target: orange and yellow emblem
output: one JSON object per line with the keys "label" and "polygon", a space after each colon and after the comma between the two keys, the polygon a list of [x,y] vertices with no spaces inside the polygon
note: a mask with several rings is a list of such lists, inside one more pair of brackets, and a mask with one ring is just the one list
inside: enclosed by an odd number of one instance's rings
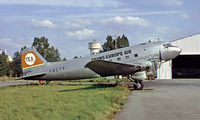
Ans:
{"label": "orange and yellow emblem", "polygon": [[23,70],[30,68],[31,68],[42,65],[45,63],[32,51],[29,52],[25,53],[22,54],[22,66]]}

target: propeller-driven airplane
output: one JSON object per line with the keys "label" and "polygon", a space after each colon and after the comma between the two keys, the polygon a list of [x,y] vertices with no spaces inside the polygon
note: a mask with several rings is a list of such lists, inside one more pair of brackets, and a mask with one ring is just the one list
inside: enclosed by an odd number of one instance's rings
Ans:
{"label": "propeller-driven airplane", "polygon": [[144,88],[143,82],[147,77],[147,72],[150,71],[153,65],[168,61],[176,57],[181,53],[181,49],[175,46],[173,46],[169,43],[160,42],[160,41],[145,43],[138,45],[113,50],[88,56],[82,58],[59,62],[48,62],[33,48],[28,48],[22,51],[22,61],[23,75],[22,79],[29,80],[45,80],[47,85],[50,81],[57,80],[73,80],[87,78],[93,78],[102,76],[105,77],[105,76],[124,75],[129,76],[130,80],[133,81],[133,85],[135,89],[140,90]]}

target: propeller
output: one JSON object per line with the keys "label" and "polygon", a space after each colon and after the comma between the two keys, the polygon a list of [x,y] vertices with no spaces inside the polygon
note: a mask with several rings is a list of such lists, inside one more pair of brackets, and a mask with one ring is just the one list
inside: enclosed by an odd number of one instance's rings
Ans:
{"label": "propeller", "polygon": [[162,61],[162,57],[160,49],[159,52],[159,61]]}
{"label": "propeller", "polygon": [[[152,76],[153,75],[154,76],[158,68],[160,68],[162,64],[163,60],[162,59],[162,55],[160,50],[159,49],[158,59],[153,59],[151,62],[150,60],[151,64],[152,65],[149,65],[147,69],[147,74],[146,72],[147,76]],[[149,79],[151,79],[150,77]]]}
{"label": "propeller", "polygon": [[157,63],[158,64],[158,68],[160,68],[163,62],[162,57],[161,51],[159,49],[159,59]]}

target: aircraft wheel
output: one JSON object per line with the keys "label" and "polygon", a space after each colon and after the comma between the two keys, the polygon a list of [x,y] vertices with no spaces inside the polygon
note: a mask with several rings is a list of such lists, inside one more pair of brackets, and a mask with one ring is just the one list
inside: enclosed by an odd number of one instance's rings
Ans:
{"label": "aircraft wheel", "polygon": [[136,83],[133,85],[135,90],[143,90],[144,86],[143,81],[141,80],[135,80],[134,82]]}
{"label": "aircraft wheel", "polygon": [[48,85],[49,82],[51,82],[47,80],[47,81],[43,84]]}

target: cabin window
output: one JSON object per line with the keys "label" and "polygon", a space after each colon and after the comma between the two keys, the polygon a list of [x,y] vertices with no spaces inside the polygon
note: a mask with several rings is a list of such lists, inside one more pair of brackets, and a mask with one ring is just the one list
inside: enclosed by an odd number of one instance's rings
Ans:
{"label": "cabin window", "polygon": [[60,71],[65,69],[64,68],[64,67],[60,67]]}
{"label": "cabin window", "polygon": [[163,44],[164,49],[165,48],[171,47],[173,46],[169,43],[165,44]]}
{"label": "cabin window", "polygon": [[134,57],[138,57],[138,54],[134,54]]}
{"label": "cabin window", "polygon": [[129,59],[129,56],[125,56],[126,59]]}
{"label": "cabin window", "polygon": [[120,61],[122,59],[119,57],[118,56],[117,61]]}

